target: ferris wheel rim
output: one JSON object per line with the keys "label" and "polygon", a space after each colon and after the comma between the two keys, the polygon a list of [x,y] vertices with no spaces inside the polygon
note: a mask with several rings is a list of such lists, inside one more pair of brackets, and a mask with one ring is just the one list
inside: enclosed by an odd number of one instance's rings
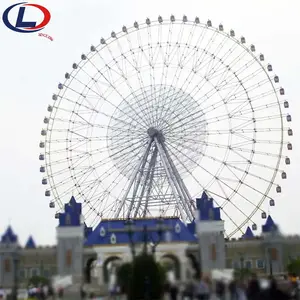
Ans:
{"label": "ferris wheel rim", "polygon": [[[256,61],[264,72],[272,86],[279,110],[282,116],[282,111],[279,98],[274,84],[268,73],[266,69],[259,60],[250,50],[250,49],[243,44],[239,42],[236,38],[229,35],[224,32],[219,31],[217,28],[208,26],[203,23],[195,24],[195,22],[190,21],[184,22],[177,19],[177,20],[173,22],[166,20],[162,22],[168,22],[168,24],[183,24],[198,26],[202,26],[209,30],[212,30],[229,38],[236,43],[250,54]],[[271,181],[267,189],[267,192],[262,197],[258,204],[249,217],[249,220],[244,221],[244,222],[232,235],[239,231],[256,213],[260,208],[261,205],[268,196],[267,195],[270,190],[274,184],[276,176],[278,172],[279,167],[282,156],[283,148],[284,132],[283,127],[283,120],[281,117],[281,144],[276,166],[273,173]],[[50,169],[49,173],[52,174],[50,152],[51,144],[47,140],[51,141],[52,134],[52,130],[54,122],[51,122],[52,126],[50,129],[50,122],[47,126],[47,131],[50,131],[49,138],[45,137],[47,147],[48,145],[48,156],[46,152],[45,161],[47,170]],[[78,73],[82,69],[78,68],[71,71],[71,79],[66,79],[63,85],[65,86],[67,82],[69,86]],[[111,37],[106,40],[105,45],[99,44],[95,49],[101,48],[95,52],[100,51],[111,43],[113,43],[115,39]],[[128,28],[128,32],[125,33],[121,31],[117,34],[117,39],[119,34],[121,33],[121,37],[131,33],[130,30],[134,31],[138,29],[133,26]],[[59,103],[62,101],[63,97],[66,92],[66,89],[64,89],[58,93],[59,99]],[[161,24],[157,21],[152,21],[150,25],[145,25],[145,27],[157,26]],[[87,64],[88,60],[82,60],[78,63],[78,67]],[[50,117],[54,120],[57,112],[57,110],[55,110],[50,113]],[[91,58],[97,54],[90,51],[86,56]],[[59,201],[61,210],[63,208],[63,204],[62,200],[58,197],[57,201]],[[47,177],[52,180],[51,176]],[[47,162],[49,158],[49,164]],[[53,181],[53,186],[55,186]]]}

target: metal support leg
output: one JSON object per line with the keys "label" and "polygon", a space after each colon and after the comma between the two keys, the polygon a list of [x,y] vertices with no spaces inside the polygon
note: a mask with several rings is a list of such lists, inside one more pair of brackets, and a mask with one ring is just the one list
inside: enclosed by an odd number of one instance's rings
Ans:
{"label": "metal support leg", "polygon": [[129,185],[124,195],[123,196],[122,200],[116,212],[115,217],[116,218],[120,217],[120,215],[122,208],[123,208],[126,201],[129,193],[133,184],[136,179],[136,178],[141,166],[144,162],[145,158],[147,158],[148,155],[153,141],[151,140],[150,140],[148,145],[142,158],[137,165],[137,166],[132,177],[131,178]]}
{"label": "metal support leg", "polygon": [[[148,181],[149,181],[149,185],[148,185],[146,201],[144,210],[143,215],[147,214],[146,213],[147,207],[147,198],[149,201],[149,197],[152,185],[155,167],[157,156],[157,147],[155,147],[149,164],[149,168],[145,177],[144,183],[141,193],[139,197],[139,201],[137,205],[137,207],[134,214],[134,218],[136,218],[138,214],[139,210],[141,206],[142,200],[144,196],[145,191],[147,186]],[[149,188],[150,186],[150,190]]]}
{"label": "metal support leg", "polygon": [[161,160],[165,169],[166,174],[174,196],[177,203],[178,208],[182,219],[185,219],[185,215],[182,208],[180,204],[180,199],[181,201],[182,196],[179,189],[178,190],[178,186],[176,186],[175,182],[172,177],[172,173],[170,172],[170,168],[168,165],[164,156],[164,152],[161,145],[158,140],[156,136],[154,139],[156,143],[158,149],[159,155],[160,153]]}
{"label": "metal support leg", "polygon": [[192,198],[180,175],[175,165],[172,160],[164,143],[165,142],[161,142],[163,148],[165,153],[173,172],[176,179],[181,188],[183,193],[185,196],[183,200],[187,202],[186,205],[187,205],[191,215],[190,217],[190,221],[193,221],[194,211],[197,208],[194,206],[190,204],[193,203]]}
{"label": "metal support leg", "polygon": [[131,201],[127,215],[127,218],[129,218],[131,213],[133,209],[134,204],[137,192],[141,184],[141,179],[144,173],[145,168],[150,151],[152,142],[151,144],[150,142],[150,147],[148,147],[146,152],[143,158],[141,166],[137,175],[136,182],[133,192]]}

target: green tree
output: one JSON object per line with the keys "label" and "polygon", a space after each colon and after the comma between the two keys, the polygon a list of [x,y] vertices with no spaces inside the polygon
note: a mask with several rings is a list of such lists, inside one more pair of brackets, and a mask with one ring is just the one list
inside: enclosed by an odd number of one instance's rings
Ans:
{"label": "green tree", "polygon": [[132,300],[149,299],[155,299],[157,300],[162,299],[164,293],[165,275],[165,270],[160,264],[156,262],[154,257],[146,253],[142,253],[134,258],[133,263],[126,263],[119,267],[117,274],[117,279],[121,289],[127,294],[128,300]]}
{"label": "green tree", "polygon": [[300,275],[300,259],[295,259],[291,260],[289,264],[287,266],[287,270],[289,274],[294,274],[298,276]]}
{"label": "green tree", "polygon": [[154,257],[146,253],[142,253],[135,258],[132,265],[132,275],[130,287],[128,297],[129,300],[152,299],[156,299],[158,300],[162,298],[164,293],[165,273],[163,268],[156,262]]}

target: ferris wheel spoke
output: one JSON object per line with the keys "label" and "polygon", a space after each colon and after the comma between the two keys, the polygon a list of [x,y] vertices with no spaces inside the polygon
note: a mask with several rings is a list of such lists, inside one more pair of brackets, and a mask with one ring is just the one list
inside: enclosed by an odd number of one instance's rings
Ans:
{"label": "ferris wheel spoke", "polygon": [[[181,61],[184,55],[186,49],[186,45],[182,45],[183,32],[183,28],[184,24],[181,24],[179,35],[179,38],[177,38],[176,43],[177,44],[173,47],[173,51],[170,52],[168,56],[168,64],[169,66],[172,61],[177,61],[179,66],[183,65],[182,64]],[[173,78],[171,82],[171,86],[176,86],[178,81],[179,80],[182,68],[180,67],[179,69],[177,68],[173,76]],[[188,39],[190,39],[192,35],[193,29],[192,27],[192,30],[190,30]],[[184,49],[180,54],[180,52],[182,48]],[[168,94],[166,98],[170,98]],[[161,118],[163,118],[163,115],[161,115]],[[176,58],[175,56],[177,56],[177,60]]]}
{"label": "ferris wheel spoke", "polygon": [[[218,57],[216,53],[215,57],[216,56],[215,60],[217,61],[217,65],[214,66],[214,72],[209,74],[207,77],[210,81],[214,79],[219,78],[217,82],[217,86],[221,85],[225,79],[229,80],[228,76],[229,72],[232,72],[232,68],[239,62],[240,62],[242,58],[246,55],[246,51],[241,52],[241,53],[234,57],[234,59],[229,63],[226,62],[226,59],[235,52],[233,51],[237,48],[238,44],[234,44],[234,46],[230,47],[225,53],[222,57]],[[229,65],[231,66],[229,69]],[[215,67],[218,66],[218,68]],[[239,71],[235,72],[236,73]]]}
{"label": "ferris wheel spoke", "polygon": [[[234,147],[232,148],[236,150],[234,151],[238,151],[246,153],[252,153],[256,155],[267,156],[272,157],[278,159],[283,157],[283,155],[273,153],[269,152],[258,151],[257,148],[253,153],[253,150],[252,149],[244,148]],[[261,159],[263,159],[262,157]]]}
{"label": "ferris wheel spoke", "polygon": [[[209,159],[213,162],[217,162],[221,164],[219,165],[225,165],[234,176],[237,179],[231,179],[237,182],[239,182],[244,180],[245,176],[238,176],[231,170],[233,169],[239,172],[244,175],[247,175],[255,177],[255,178],[265,182],[269,184],[275,185],[277,184],[273,182],[255,174],[250,172],[249,171],[250,166],[249,160],[250,159],[243,156],[243,161],[239,161],[231,162],[227,160],[221,160],[216,157],[211,156],[202,152],[197,152],[198,155],[204,156]],[[248,164],[249,166],[245,169],[238,167],[238,164]],[[186,146],[188,150],[192,152],[195,151],[193,148]],[[252,150],[248,149],[248,153],[255,154],[256,152],[253,153]],[[263,153],[268,156],[270,155],[267,153]],[[236,152],[237,155],[240,156],[240,154]],[[269,169],[274,170],[274,167]],[[283,169],[278,171],[283,172]],[[234,150],[239,150],[236,148],[234,148]],[[265,168],[264,164],[262,168]],[[275,156],[276,158],[279,156]],[[172,144],[174,145],[173,141]],[[251,162],[252,164],[252,159]]]}
{"label": "ferris wheel spoke", "polygon": [[[246,218],[247,222],[249,221],[249,216],[245,213],[244,213],[242,209],[232,201],[231,200],[230,201],[231,197],[225,190],[223,186],[220,182],[221,181],[217,179],[216,181],[218,185],[222,191],[224,195],[227,200],[223,206],[223,209],[226,204],[229,205],[231,205],[242,215]],[[241,230],[241,225],[238,225],[236,222],[235,224],[237,229]],[[251,204],[255,205],[251,202]]]}
{"label": "ferris wheel spoke", "polygon": [[[205,191],[209,194],[211,194],[215,196],[217,196],[217,198],[214,198],[215,201],[217,205],[221,209],[225,216],[227,216],[230,221],[237,227],[235,228],[241,228],[236,223],[223,209],[222,205],[218,203],[219,199],[222,199],[227,202],[229,198],[225,196],[222,196],[216,193],[206,189],[206,188],[202,186],[202,185],[196,177],[191,173],[190,173],[188,169],[185,170],[188,171],[190,176],[202,187],[203,191]],[[176,156],[172,150],[171,151],[169,146],[168,149],[172,155],[176,157]],[[185,166],[180,162],[182,161],[178,159],[179,163],[183,165],[184,168]],[[242,214],[245,214],[242,212],[241,210]],[[194,196],[197,197],[197,196],[198,195]],[[247,216],[246,216],[247,218],[249,217]]]}
{"label": "ferris wheel spoke", "polygon": [[[251,116],[247,117],[248,114],[253,114],[253,110],[257,112],[262,110],[266,110],[266,108],[278,107],[278,102],[275,102],[267,105],[251,106],[253,107],[246,109],[244,109],[239,111],[237,110],[232,114],[233,113],[230,114],[231,118],[239,118],[243,117],[252,118],[250,117]],[[224,115],[219,115],[207,118],[204,120],[211,123],[212,122],[214,123],[222,121],[227,119],[228,118],[228,114],[222,114]],[[265,118],[263,117],[256,117],[256,120],[260,121],[259,120]],[[268,118],[277,118],[277,116],[268,116]],[[280,115],[278,115],[278,118],[280,118]],[[251,102],[253,103],[253,99]]]}
{"label": "ferris wheel spoke", "polygon": [[[180,67],[178,73],[176,72],[178,71],[176,71],[173,78],[171,86],[172,85],[177,85],[178,81],[180,78],[181,70],[184,68]],[[210,46],[211,42],[212,44],[213,36],[208,42],[206,47],[205,48],[208,53]],[[196,63],[201,62],[203,54],[204,54],[204,51],[202,51],[202,56],[201,54]],[[187,78],[192,75],[193,77],[194,71],[193,73],[193,68],[188,75]],[[178,47],[177,47],[178,49],[180,48]],[[178,43],[179,45],[179,42]]]}
{"label": "ferris wheel spoke", "polygon": [[[87,60],[96,70],[107,83],[118,95],[129,107],[131,107],[136,114],[136,115],[141,121],[143,120],[142,116],[137,113],[131,105],[118,90],[113,82],[110,82],[110,81],[106,75],[100,70],[93,63],[90,59],[87,59]],[[99,97],[104,101],[106,102],[107,101],[100,91],[99,92],[89,88],[89,91],[92,91],[94,94],[95,95]],[[118,106],[114,105],[113,103],[109,102],[108,104],[112,105],[116,110],[119,110]],[[126,115],[133,121],[135,121],[130,115]],[[140,122],[144,125],[142,126],[146,126],[144,122]],[[123,57],[124,59],[124,54]]]}
{"label": "ferris wheel spoke", "polygon": [[[274,167],[271,167],[257,162],[253,160],[252,159],[251,164],[258,166],[259,167],[260,167],[268,169],[274,171]],[[234,148],[232,149],[235,154],[244,160],[244,161],[249,163],[249,159],[247,158],[239,152],[237,150],[236,152]],[[277,170],[282,172],[284,171],[282,170]]]}
{"label": "ferris wheel spoke", "polygon": [[[229,199],[235,194],[241,197],[248,202],[248,203],[253,204],[250,200],[241,194],[240,194],[238,190],[236,190],[233,188],[228,184],[221,180],[220,180],[219,176],[218,178],[215,178],[215,175],[213,174],[205,168],[200,165],[196,162],[193,163],[195,163],[204,171],[213,178],[214,178],[217,180],[229,189],[234,194],[232,195],[231,195]],[[189,157],[184,153],[180,151],[178,151],[188,159],[192,159]],[[169,146],[173,147],[172,145]],[[205,188],[206,190],[206,187]]]}
{"label": "ferris wheel spoke", "polygon": [[[112,159],[121,159],[125,156],[128,156],[129,154],[133,157],[135,157],[136,154],[135,151],[142,148],[147,144],[145,142],[144,145],[138,145],[138,146],[131,144],[130,146],[126,146],[122,148],[122,149],[111,154],[100,162],[96,162],[94,165],[95,168],[99,168]],[[131,147],[135,146],[134,147],[134,148]],[[129,159],[125,160],[128,161],[128,160]]]}
{"label": "ferris wheel spoke", "polygon": [[[139,72],[137,72],[140,86],[140,88],[142,91],[144,98],[146,98],[148,103],[150,102],[148,96],[146,92],[145,94],[145,84],[143,79],[142,76],[139,75]],[[132,63],[131,61],[130,63],[127,56],[123,56],[123,57],[134,69],[138,71],[140,67],[138,62],[135,58],[134,55],[131,55],[132,59]],[[145,116],[149,116],[145,121],[144,123],[147,124],[151,123],[151,112],[148,107],[145,111],[144,117]],[[130,46],[130,49],[132,49],[130,40],[129,40],[127,36],[127,42]],[[119,48],[123,51],[120,43],[118,43]],[[131,87],[131,93],[134,93],[133,89]],[[151,47],[148,47],[149,51]],[[151,73],[151,69],[150,67],[150,71]]]}
{"label": "ferris wheel spoke", "polygon": [[[187,64],[187,62],[186,60],[188,57],[191,58],[191,54],[195,52],[194,51],[193,49],[189,50],[190,48],[190,47],[186,45],[190,45],[192,40],[193,40],[196,28],[196,26],[197,25],[193,24],[190,29],[186,41],[180,42],[181,45],[184,45],[184,47],[179,59],[179,64],[183,66],[183,65]],[[182,41],[182,36],[181,39]],[[179,44],[179,41],[178,42]]]}
{"label": "ferris wheel spoke", "polygon": [[[217,76],[221,76],[220,77],[214,88],[209,91],[209,93],[213,92],[214,94],[216,90],[226,87],[228,83],[229,82],[236,78],[237,74],[237,72],[233,73],[230,77],[227,76],[230,71],[232,74],[232,68],[228,68],[228,64],[225,63],[224,58],[217,58],[217,59],[221,64],[223,67],[223,69],[221,69],[215,71],[211,74],[204,76],[202,80],[205,85],[209,80],[215,79]],[[240,61],[240,59],[246,54],[246,50],[236,57],[234,61],[231,62],[231,66],[233,67],[236,63]],[[199,87],[199,85],[195,87],[195,91],[196,93],[200,91],[203,87],[203,85]],[[215,75],[216,73],[217,75],[212,77],[212,75]],[[242,67],[243,71],[244,67]],[[202,101],[202,103],[204,102],[206,101]],[[227,52],[230,53],[230,51]]]}
{"label": "ferris wheel spoke", "polygon": [[[227,149],[230,148],[231,151],[234,151],[238,156],[242,155],[239,152],[246,153],[255,154],[264,156],[273,157],[278,159],[282,157],[281,155],[265,152],[255,150],[247,148],[240,148],[242,147],[224,145],[215,143],[201,142],[202,143],[206,146],[211,147]],[[187,145],[185,147],[190,151],[197,153],[198,155],[205,156],[221,163],[223,163],[223,161],[216,158],[208,155],[198,150],[195,152],[195,149],[192,148]],[[238,162],[239,161],[234,162],[237,164],[243,164],[249,161],[249,159],[248,159],[243,156],[242,156],[243,160]],[[175,140],[170,139],[170,142],[172,142],[172,144],[176,144]],[[187,141],[190,142],[195,141],[192,139],[188,139]],[[186,138],[181,141],[186,143],[186,139]],[[238,169],[240,169],[235,166],[234,168]],[[250,175],[256,176],[255,175],[250,173]],[[250,142],[247,144],[252,145]],[[257,178],[262,179],[261,177],[257,177]],[[280,170],[278,171],[282,171],[284,170]]]}
{"label": "ferris wheel spoke", "polygon": [[[247,76],[247,78],[240,79],[236,73],[234,73],[234,77],[224,79],[220,84],[218,83],[204,96],[206,96],[206,100],[201,101],[201,105],[207,101],[219,91],[217,90],[224,89],[224,86],[225,87],[231,91],[223,98],[225,99],[220,100],[219,103],[223,102],[226,103],[233,100],[236,101],[238,98],[238,96],[242,96],[245,92],[245,90],[244,86],[249,80],[253,79],[254,76],[256,71],[254,71],[254,72]],[[203,108],[203,112],[204,111],[212,106],[210,104],[210,106]],[[259,82],[256,84],[260,85],[264,83],[265,82]],[[231,81],[232,83],[228,85],[227,81]],[[243,87],[239,92],[238,89],[242,86]],[[216,105],[218,103],[216,103],[212,105]],[[247,99],[248,101],[248,96],[245,100]],[[233,79],[236,81],[232,81]],[[249,89],[247,89],[248,93]]]}
{"label": "ferris wheel spoke", "polygon": [[[109,156],[104,158],[100,161],[96,162],[93,166],[93,167],[88,166],[87,169],[87,171],[92,172],[96,169],[99,168],[101,168],[111,161],[112,158],[118,158],[117,154],[118,155],[124,155],[132,154],[134,157],[135,153],[134,151],[141,148],[138,146],[132,149],[129,149],[134,145],[130,145],[130,146],[122,148],[122,149],[117,151]],[[90,157],[88,156],[85,158],[87,159]],[[124,161],[125,163],[125,160]]]}
{"label": "ferris wheel spoke", "polygon": [[[199,116],[206,114],[204,113],[208,113],[204,110],[206,109],[205,107],[203,110],[203,107],[200,111],[200,109],[195,112],[191,113],[188,117],[192,117],[195,118],[199,117],[198,113],[202,114]],[[217,108],[213,105],[211,105],[206,108],[209,108],[211,108],[211,111],[215,110]],[[178,123],[182,121],[182,119],[179,119],[173,123],[172,122],[172,126],[173,126]],[[220,100],[222,101],[219,101],[219,106],[225,105],[224,104],[224,100]],[[204,98],[199,99],[203,102],[202,99]],[[176,126],[175,129],[177,128]]]}
{"label": "ferris wheel spoke", "polygon": [[[71,99],[68,97],[64,95],[60,96],[59,94],[58,97],[60,100],[61,101],[65,100],[68,104],[73,104],[71,105],[77,106],[82,109],[83,112],[91,112],[89,113],[97,112],[97,111],[92,103],[88,101],[88,99],[85,100],[88,105],[86,105],[82,103],[79,104],[78,102],[78,98],[82,96],[77,94],[79,93],[75,92],[78,96],[76,101]],[[61,107],[58,105],[54,105],[54,107],[56,110],[57,111],[66,111],[70,113],[72,111],[66,110],[67,109]],[[95,98],[98,99],[98,98],[99,97]]]}

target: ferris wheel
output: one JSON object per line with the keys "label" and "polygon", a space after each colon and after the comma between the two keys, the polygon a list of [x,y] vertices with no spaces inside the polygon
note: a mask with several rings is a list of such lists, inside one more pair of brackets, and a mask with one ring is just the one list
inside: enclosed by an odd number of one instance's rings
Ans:
{"label": "ferris wheel", "polygon": [[101,38],[99,45],[90,47],[89,53],[81,55],[81,61],[72,64],[72,71],[65,74],[65,81],[58,84],[58,92],[52,95],[52,103],[48,107],[49,116],[44,118],[45,128],[41,130],[42,140],[39,147],[44,149],[39,158],[44,164],[39,168],[43,175],[42,184],[48,185],[45,194],[50,200],[49,206],[56,209],[56,217],[72,195],[82,203],[85,222],[91,226],[97,225],[102,218],[131,218],[151,216],[178,216],[187,223],[193,221],[196,199],[204,191],[220,207],[228,237],[243,231],[248,224],[255,231],[260,218],[264,219],[282,189],[280,180],[288,177],[285,169],[291,162],[287,154],[293,148],[290,139],[294,131],[288,126],[292,116],[283,110],[290,108],[283,89],[279,83],[279,78],[273,71],[272,65],[267,63],[263,54],[257,52],[254,45],[248,45],[245,37],[237,38],[234,30],[225,31],[223,25],[213,27],[210,20],[203,24],[197,16],[193,21],[186,18],[176,19],[173,15],[168,19],[147,20],[141,23],[135,22],[132,27],[123,26],[121,32],[112,32],[109,38]]}

